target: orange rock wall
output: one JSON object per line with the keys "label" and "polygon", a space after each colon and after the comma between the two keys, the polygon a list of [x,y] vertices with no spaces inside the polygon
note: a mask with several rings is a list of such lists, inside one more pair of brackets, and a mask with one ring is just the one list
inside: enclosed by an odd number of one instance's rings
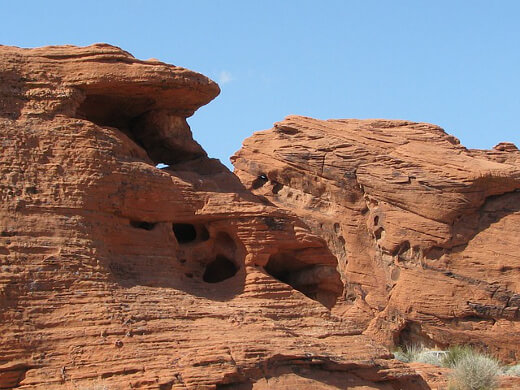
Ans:
{"label": "orange rock wall", "polygon": [[[354,389],[425,389],[427,384],[411,369],[393,360],[389,352],[362,333],[364,327],[329,312],[344,289],[335,258],[323,241],[292,213],[283,211],[252,194],[220,162],[210,159],[193,139],[185,118],[219,94],[218,85],[200,74],[156,61],[141,61],[110,45],[95,45],[83,48],[69,46],[31,49],[0,47],[0,127],[2,134],[0,164],[0,389],[84,389],[104,386],[110,389],[265,389],[270,388],[329,389],[343,383]],[[156,169],[157,163],[167,163],[170,168]]]}
{"label": "orange rock wall", "polygon": [[365,333],[387,345],[418,343],[444,348],[449,345],[469,343],[485,349],[507,361],[520,359],[520,256],[520,153],[514,145],[503,143],[488,151],[467,149],[440,128],[431,124],[385,120],[319,120],[291,115],[275,125],[273,129],[256,133],[245,141],[242,148],[232,159],[237,174],[246,187],[273,204],[295,213],[304,220],[313,232],[324,238],[337,258],[344,285],[343,297],[334,308],[334,312],[360,325]]}

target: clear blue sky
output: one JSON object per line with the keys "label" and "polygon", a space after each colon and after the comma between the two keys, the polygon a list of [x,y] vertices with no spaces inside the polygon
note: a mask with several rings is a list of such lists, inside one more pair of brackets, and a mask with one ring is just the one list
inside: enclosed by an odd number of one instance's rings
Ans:
{"label": "clear blue sky", "polygon": [[388,118],[430,122],[440,125],[470,148],[489,148],[502,140],[520,144],[520,0],[483,1],[361,0],[357,1],[253,0],[161,1],[157,0],[79,1],[0,0],[0,44],[26,47],[59,44],[86,45],[97,42],[107,42],[121,47],[141,59],[153,58],[201,72],[220,83],[222,91],[220,96],[189,119],[195,137],[210,154],[229,165],[228,158],[252,132],[272,127],[272,123],[292,113],[320,118]]}

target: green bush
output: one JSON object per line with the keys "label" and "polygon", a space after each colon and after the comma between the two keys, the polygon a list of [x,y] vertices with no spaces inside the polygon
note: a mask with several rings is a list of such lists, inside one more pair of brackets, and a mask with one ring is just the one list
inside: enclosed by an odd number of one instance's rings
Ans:
{"label": "green bush", "polygon": [[449,348],[445,357],[442,361],[442,365],[446,367],[453,368],[460,359],[468,355],[475,354],[474,350],[469,346],[453,346]]}

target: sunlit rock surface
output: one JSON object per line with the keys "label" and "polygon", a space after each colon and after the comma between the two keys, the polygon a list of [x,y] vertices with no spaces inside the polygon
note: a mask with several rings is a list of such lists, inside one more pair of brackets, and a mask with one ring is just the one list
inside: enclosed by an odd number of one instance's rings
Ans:
{"label": "sunlit rock surface", "polygon": [[[219,94],[218,85],[200,74],[156,61],[139,61],[117,47],[100,44],[82,48],[70,46],[23,49],[0,46],[0,128],[2,133],[0,164],[0,388],[35,389],[84,389],[105,386],[110,389],[334,389],[339,384],[354,389],[422,389],[428,387],[414,371],[391,359],[391,354],[362,333],[365,327],[329,312],[344,289],[335,258],[323,240],[310,232],[306,225],[289,212],[278,209],[253,195],[220,162],[210,159],[192,137],[185,118]],[[170,166],[164,169],[155,168],[160,163]]]}
{"label": "sunlit rock surface", "polygon": [[392,120],[318,120],[305,117],[291,116],[275,124],[273,129],[256,133],[245,141],[242,148],[232,159],[237,174],[246,187],[269,202],[299,215],[314,232],[324,238],[339,261],[339,269],[345,286],[342,297],[332,311],[360,325],[366,333],[388,346],[417,343],[442,348],[456,344],[471,344],[497,355],[506,361],[519,361],[520,352],[520,152],[512,143],[501,143],[491,150],[468,150],[440,128],[431,124]]}

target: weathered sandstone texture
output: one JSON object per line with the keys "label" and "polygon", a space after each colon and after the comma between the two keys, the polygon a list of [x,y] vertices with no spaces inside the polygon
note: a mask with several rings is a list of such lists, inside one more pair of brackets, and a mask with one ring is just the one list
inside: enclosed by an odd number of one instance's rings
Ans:
{"label": "weathered sandstone texture", "polygon": [[511,143],[501,143],[492,150],[468,150],[454,138],[435,125],[394,120],[317,120],[305,117],[291,116],[275,125],[273,129],[256,133],[244,142],[243,148],[232,158],[236,173],[247,187],[270,203],[292,211],[302,218],[313,231],[324,238],[339,261],[339,268],[345,288],[341,299],[332,311],[358,324],[370,335],[386,345],[417,343],[443,348],[455,344],[474,344],[510,362],[520,359],[520,151]]}
{"label": "weathered sandstone texture", "polygon": [[[88,389],[105,386],[110,389],[338,389],[425,389],[427,384],[411,369],[392,359],[392,354],[362,333],[364,328],[349,320],[329,312],[345,288],[337,270],[337,260],[325,243],[292,214],[267,204],[247,190],[233,174],[217,161],[209,158],[193,138],[185,118],[219,94],[218,85],[200,74],[153,60],[142,62],[116,47],[101,44],[80,48],[71,46],[22,49],[0,46],[0,201],[0,389]],[[169,169],[156,169],[157,163],[169,164]]]}

